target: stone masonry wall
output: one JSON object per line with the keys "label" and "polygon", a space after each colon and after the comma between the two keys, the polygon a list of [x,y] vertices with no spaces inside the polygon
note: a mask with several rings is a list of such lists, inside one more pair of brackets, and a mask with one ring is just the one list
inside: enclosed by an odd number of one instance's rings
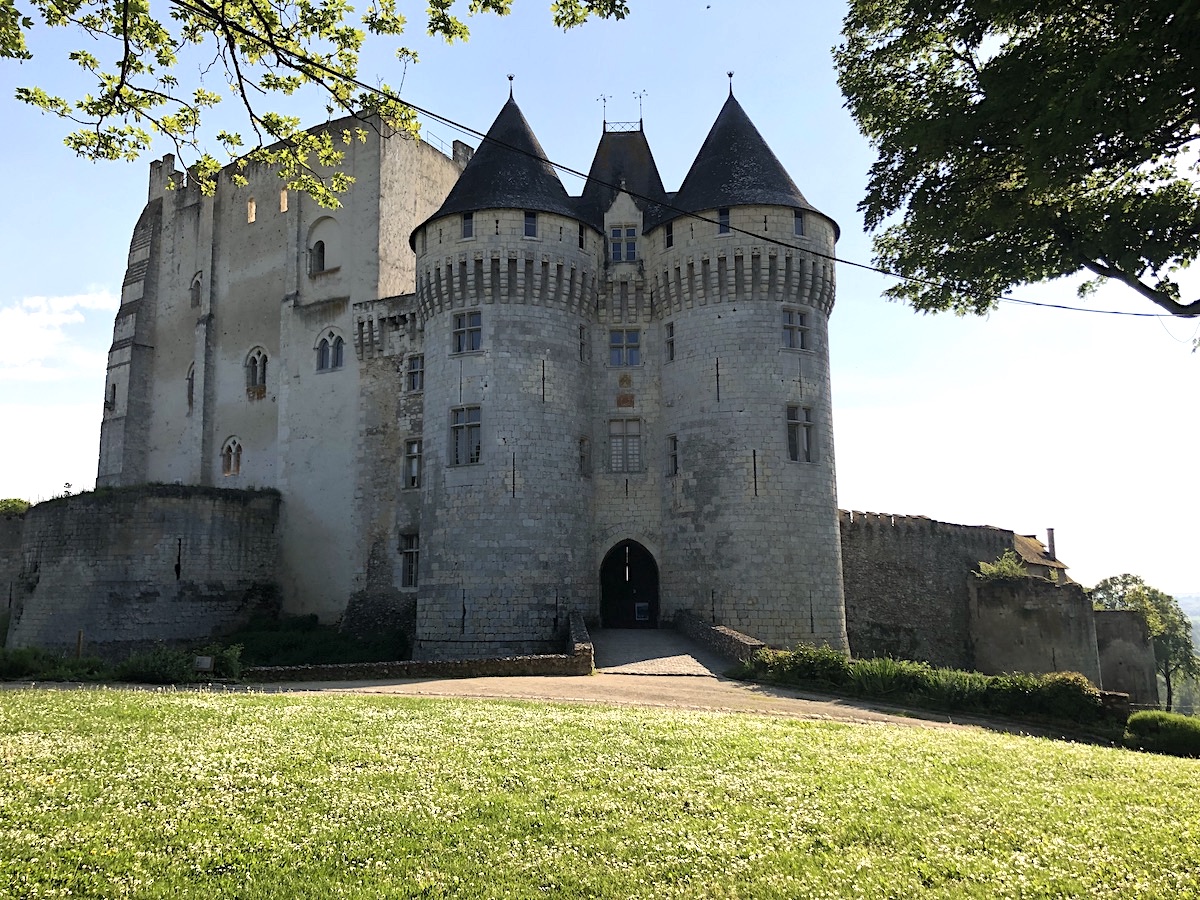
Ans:
{"label": "stone masonry wall", "polygon": [[0,646],[4,645],[6,629],[5,622],[14,602],[17,588],[17,576],[20,569],[21,547],[24,519],[20,516],[0,516]]}
{"label": "stone masonry wall", "polygon": [[1097,647],[1104,690],[1128,693],[1131,704],[1158,707],[1159,699],[1153,646],[1144,617],[1135,610],[1094,610],[1094,617]]}
{"label": "stone masonry wall", "polygon": [[991,561],[1013,546],[1013,532],[988,526],[962,526],[923,518],[843,511],[840,516],[847,627],[851,652],[856,657],[891,656],[925,661],[937,666],[972,669],[968,617],[968,580],[981,561]]}
{"label": "stone masonry wall", "polygon": [[198,641],[239,627],[256,611],[276,603],[275,573],[279,545],[276,532],[279,498],[274,491],[252,492],[158,485],[106,491],[47,501],[28,511],[9,637],[11,647],[35,646],[74,651],[79,632],[83,632],[84,652],[113,657],[155,641]]}
{"label": "stone masonry wall", "polygon": [[1100,688],[1102,683],[1092,606],[1082,587],[1074,583],[1058,585],[1036,577],[986,582],[973,578],[967,583],[970,594],[970,627],[973,650],[973,668],[987,675],[1018,671],[1038,674],[1066,671],[1080,672]]}

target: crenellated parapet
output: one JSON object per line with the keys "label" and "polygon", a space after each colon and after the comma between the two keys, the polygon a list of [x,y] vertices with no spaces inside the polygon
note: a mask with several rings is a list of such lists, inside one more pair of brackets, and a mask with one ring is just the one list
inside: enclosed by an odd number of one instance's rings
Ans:
{"label": "crenellated parapet", "polygon": [[418,260],[417,309],[423,321],[451,309],[498,304],[509,304],[553,307],[572,314],[591,317],[595,308],[598,288],[594,261],[560,253],[548,253],[533,247],[512,247],[461,251],[456,254]]}
{"label": "crenellated parapet", "polygon": [[937,521],[924,516],[903,515],[843,510],[839,510],[839,520],[843,538],[892,538],[901,540],[926,538],[949,539],[968,544],[972,542],[984,544],[990,547],[1001,545],[1012,547],[1013,531],[993,526],[971,526]]}
{"label": "crenellated parapet", "polygon": [[728,302],[767,301],[804,304],[829,315],[834,303],[836,288],[833,262],[801,249],[791,250],[772,245],[727,246],[710,252],[661,254],[651,281],[657,307],[666,315],[699,306]]}

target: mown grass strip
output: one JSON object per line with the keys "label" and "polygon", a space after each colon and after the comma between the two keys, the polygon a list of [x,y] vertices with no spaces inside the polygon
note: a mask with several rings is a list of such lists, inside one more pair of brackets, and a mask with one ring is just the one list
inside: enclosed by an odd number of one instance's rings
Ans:
{"label": "mown grass strip", "polygon": [[174,897],[873,897],[1200,896],[1200,762],[979,732],[801,722],[748,716],[507,702],[306,695],[246,695],[110,690],[26,691],[0,693],[0,897]]}

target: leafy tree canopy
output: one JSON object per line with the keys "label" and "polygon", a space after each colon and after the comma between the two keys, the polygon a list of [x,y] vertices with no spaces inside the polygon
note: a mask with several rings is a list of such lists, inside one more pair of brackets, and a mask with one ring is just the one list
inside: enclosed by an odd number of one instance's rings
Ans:
{"label": "leafy tree canopy", "polygon": [[1182,679],[1200,677],[1200,659],[1196,656],[1192,635],[1191,622],[1183,612],[1175,598],[1147,585],[1140,577],[1128,573],[1104,579],[1092,589],[1091,595],[1094,606],[1099,609],[1125,609],[1140,611],[1145,618],[1153,642],[1158,673],[1164,680],[1166,688],[1166,707],[1168,711],[1172,708],[1173,686]]}
{"label": "leafy tree canopy", "polygon": [[23,515],[29,508],[31,504],[26,500],[15,498],[5,498],[0,500],[0,515],[8,516],[17,515]]}
{"label": "leafy tree canopy", "polygon": [[[204,191],[212,193],[222,162],[205,150],[201,127],[205,114],[227,98],[241,105],[248,132],[220,131],[215,137],[228,161],[261,162],[276,167],[289,188],[307,191],[325,205],[337,205],[336,193],[348,187],[351,179],[338,171],[326,178],[316,167],[338,167],[344,157],[343,145],[366,138],[365,130],[305,131],[299,119],[263,108],[271,96],[290,95],[307,87],[324,91],[330,115],[376,116],[390,128],[416,131],[415,117],[386,84],[375,92],[357,80],[360,51],[369,35],[396,41],[407,23],[394,0],[368,0],[360,14],[345,0],[171,0],[168,16],[153,15],[147,0],[0,0],[0,59],[32,59],[30,36],[36,16],[46,27],[75,29],[84,46],[68,57],[87,74],[90,91],[78,99],[56,96],[37,86],[18,88],[17,98],[75,124],[65,143],[88,159],[133,159],[148,149],[155,134],[168,138]],[[426,32],[452,43],[468,38],[468,27],[456,12],[508,14],[513,0],[425,0]],[[621,19],[627,15],[627,0],[557,0],[550,5],[554,22],[562,28],[576,27],[592,16]],[[204,85],[198,71],[188,72],[183,59],[201,58],[210,85],[215,71],[229,88],[222,93]],[[402,61],[416,61],[416,53],[400,45],[395,52]]]}
{"label": "leafy tree canopy", "polygon": [[874,237],[877,264],[915,280],[898,283],[887,294],[920,310],[986,313],[1012,287],[1087,271],[1094,277],[1080,291],[1087,294],[1106,278],[1123,284],[1174,315],[1200,316],[1200,299],[1183,299],[1176,274],[1200,255],[1200,106],[1200,3],[1135,0],[851,0],[835,62],[848,107],[878,153],[860,209]]}

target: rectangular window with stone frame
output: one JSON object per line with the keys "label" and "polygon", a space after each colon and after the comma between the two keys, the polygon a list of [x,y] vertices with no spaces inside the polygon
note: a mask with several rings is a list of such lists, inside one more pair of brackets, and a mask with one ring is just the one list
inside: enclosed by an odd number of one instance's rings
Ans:
{"label": "rectangular window with stone frame", "polygon": [[668,435],[667,440],[667,464],[666,475],[670,477],[679,475],[679,448],[677,435]]}
{"label": "rectangular window with stone frame", "polygon": [[462,313],[455,314],[453,321],[453,353],[478,352],[481,348],[481,311],[470,311]]}
{"label": "rectangular window with stone frame", "polygon": [[806,315],[798,309],[783,307],[782,312],[782,345],[784,349],[803,350],[810,349],[809,329]]}
{"label": "rectangular window with stone frame", "polygon": [[474,237],[474,231],[473,212],[465,212],[462,214],[461,227],[461,239],[469,239]]}
{"label": "rectangular window with stone frame", "polygon": [[637,418],[620,418],[609,420],[609,441],[610,471],[616,473],[642,472],[642,447],[641,420]]}
{"label": "rectangular window with stone frame", "polygon": [[609,363],[610,367],[628,367],[641,365],[640,348],[640,331],[636,329],[611,329],[609,348],[610,354]]}
{"label": "rectangular window with stone frame", "polygon": [[538,214],[534,211],[524,211],[524,237],[536,238],[538,235]]}
{"label": "rectangular window with stone frame", "polygon": [[637,229],[634,225],[619,225],[611,228],[610,235],[610,253],[612,262],[636,261],[637,257],[636,245]]}
{"label": "rectangular window with stone frame", "polygon": [[817,461],[816,446],[816,426],[811,408],[798,405],[788,405],[786,410],[787,420],[787,435],[789,459],[793,461],[813,462]]}
{"label": "rectangular window with stone frame", "polygon": [[409,357],[406,366],[406,389],[409,393],[423,391],[424,385],[424,365],[425,361],[423,355],[418,354]]}
{"label": "rectangular window with stone frame", "polygon": [[478,405],[452,408],[451,415],[450,465],[457,466],[475,464],[481,462],[481,409]]}
{"label": "rectangular window with stone frame", "polygon": [[419,553],[419,533],[410,533],[400,535],[401,567],[401,586],[410,588],[418,586]]}
{"label": "rectangular window with stone frame", "polygon": [[673,322],[669,322],[664,325],[665,338],[664,345],[664,362],[670,362],[675,360],[675,327]]}
{"label": "rectangular window with stone frame", "polygon": [[404,481],[404,488],[416,488],[420,486],[422,465],[423,443],[422,439],[413,439],[406,442]]}

